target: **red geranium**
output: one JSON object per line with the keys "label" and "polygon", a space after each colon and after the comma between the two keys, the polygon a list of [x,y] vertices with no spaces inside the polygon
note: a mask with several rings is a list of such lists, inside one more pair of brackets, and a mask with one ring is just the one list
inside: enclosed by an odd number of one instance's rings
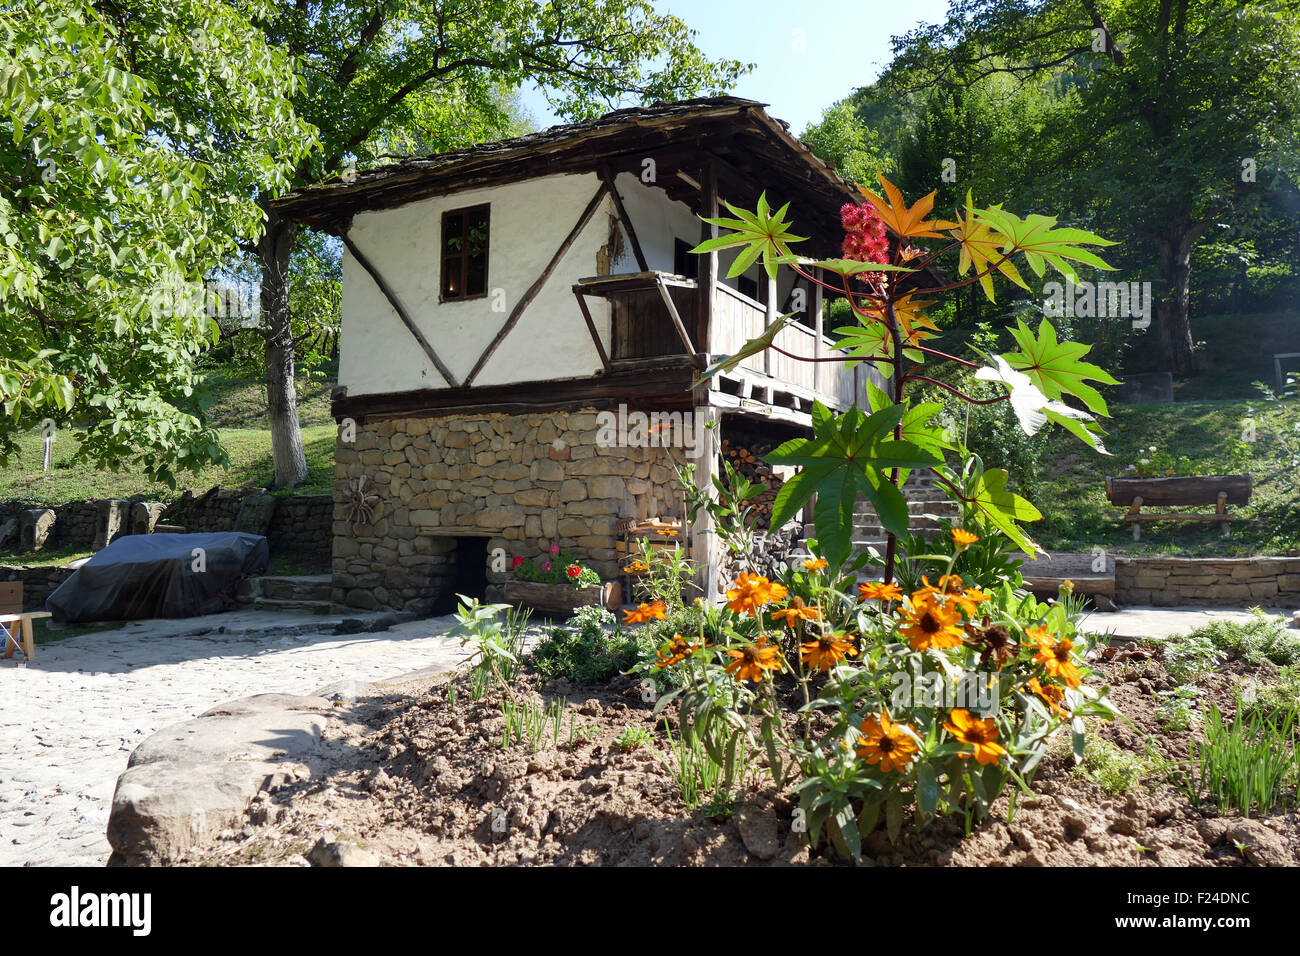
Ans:
{"label": "red geranium", "polygon": [[512,568],[517,568],[523,564],[525,559],[520,556],[514,556],[512,564]]}
{"label": "red geranium", "polygon": [[582,572],[581,566],[576,565],[570,565],[566,570],[567,575],[571,578],[578,578]]}

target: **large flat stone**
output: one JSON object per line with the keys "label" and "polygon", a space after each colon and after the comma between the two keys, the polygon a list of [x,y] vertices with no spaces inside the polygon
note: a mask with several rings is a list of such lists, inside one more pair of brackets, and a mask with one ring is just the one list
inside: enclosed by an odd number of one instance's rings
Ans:
{"label": "large flat stone", "polygon": [[291,711],[325,713],[331,712],[332,706],[330,701],[321,696],[296,695],[276,693],[265,693],[242,698],[217,705],[199,716],[203,718],[217,716],[237,716],[278,711]]}
{"label": "large flat stone", "polygon": [[301,758],[313,752],[323,731],[325,718],[314,712],[282,711],[256,711],[239,715],[202,717],[165,728],[147,739],[130,755],[128,767],[160,762],[191,764],[231,761],[265,761]]}

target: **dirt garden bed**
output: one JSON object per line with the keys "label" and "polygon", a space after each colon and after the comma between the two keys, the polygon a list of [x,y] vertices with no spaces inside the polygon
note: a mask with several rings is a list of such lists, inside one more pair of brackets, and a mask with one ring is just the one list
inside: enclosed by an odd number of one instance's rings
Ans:
{"label": "dirt garden bed", "polygon": [[[603,687],[585,687],[524,675],[515,691],[567,699],[557,747],[550,730],[535,754],[525,742],[502,746],[501,692],[492,690],[473,702],[470,676],[460,673],[411,696],[362,701],[350,725],[340,722],[330,731],[347,747],[330,772],[255,800],[247,827],[192,850],[177,863],[196,865],[304,865],[318,841],[354,844],[366,859],[389,865],[837,865],[828,850],[810,852],[794,826],[794,800],[769,786],[746,785],[726,814],[687,808],[669,766],[670,745],[633,679],[619,676]],[[1300,864],[1300,815],[1294,810],[1258,819],[1219,815],[1211,806],[1194,807],[1181,788],[1179,763],[1187,758],[1188,731],[1167,732],[1158,694],[1179,686],[1162,665],[1160,649],[1108,649],[1096,663],[1095,679],[1111,684],[1112,700],[1127,719],[1094,725],[1085,762],[1076,768],[1064,742],[1045,761],[1033,783],[1034,797],[1020,796],[1009,823],[1006,794],[994,804],[994,814],[966,836],[959,820],[938,821],[919,831],[906,825],[896,846],[879,829],[864,840],[864,864],[923,866],[1232,866]],[[1199,679],[1200,705],[1230,711],[1242,682],[1268,683],[1272,666],[1249,667],[1239,660]],[[632,749],[619,745],[639,729],[650,738]]]}

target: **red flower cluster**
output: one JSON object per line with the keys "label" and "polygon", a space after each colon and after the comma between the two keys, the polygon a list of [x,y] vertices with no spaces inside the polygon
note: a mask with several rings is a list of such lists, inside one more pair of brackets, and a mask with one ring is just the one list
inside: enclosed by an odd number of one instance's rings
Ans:
{"label": "red flower cluster", "polygon": [[582,573],[581,567],[577,565],[571,565],[567,567],[566,572],[570,578],[575,579]]}
{"label": "red flower cluster", "polygon": [[518,556],[514,556],[512,563],[512,568],[516,569],[521,566],[524,562],[525,558]]}
{"label": "red flower cluster", "polygon": [[[841,221],[846,233],[842,245],[842,257],[855,261],[883,263],[889,262],[889,243],[886,226],[873,207],[869,204],[857,205],[847,203],[841,207]],[[878,285],[882,280],[881,273],[860,273],[858,277],[873,285]]]}

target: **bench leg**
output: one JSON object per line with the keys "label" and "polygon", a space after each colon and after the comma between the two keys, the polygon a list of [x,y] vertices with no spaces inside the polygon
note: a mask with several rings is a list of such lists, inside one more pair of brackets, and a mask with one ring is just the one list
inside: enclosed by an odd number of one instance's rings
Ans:
{"label": "bench leg", "polygon": [[1141,522],[1132,522],[1133,541],[1140,541],[1141,531]]}
{"label": "bench leg", "polygon": [[21,623],[22,627],[24,652],[28,662],[34,660],[35,651],[34,634],[34,621],[24,618]]}

